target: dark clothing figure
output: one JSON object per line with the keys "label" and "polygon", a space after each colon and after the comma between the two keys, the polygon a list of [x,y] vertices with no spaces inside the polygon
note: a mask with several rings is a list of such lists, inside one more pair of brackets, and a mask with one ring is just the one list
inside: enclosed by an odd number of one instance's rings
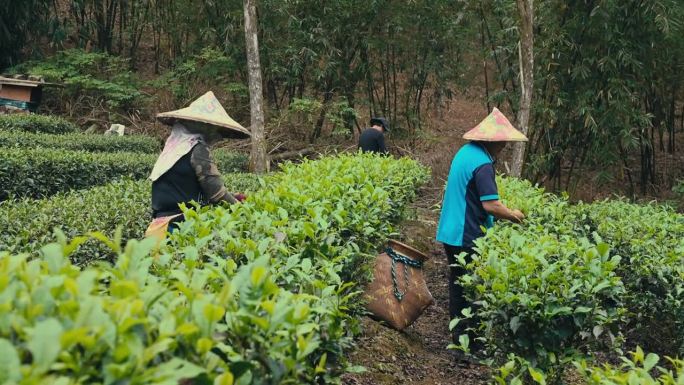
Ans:
{"label": "dark clothing figure", "polygon": [[[226,191],[218,169],[212,158],[207,144],[223,138],[250,138],[250,132],[230,117],[223,108],[213,93],[209,91],[185,108],[158,114],[157,119],[163,123],[171,126],[171,131],[149,177],[152,182],[152,204],[153,218],[145,233],[145,237],[154,237],[160,242],[166,238],[167,231],[173,231],[184,219],[179,204],[187,205],[193,201],[201,205],[223,202],[236,203],[236,197]],[[240,202],[246,197],[239,196]]]}
{"label": "dark clothing figure", "polygon": [[373,128],[367,128],[361,133],[359,140],[359,148],[364,152],[387,153],[384,138],[384,134],[378,130]]}
{"label": "dark clothing figure", "polygon": [[152,183],[152,209],[154,218],[180,214],[179,204],[184,202],[187,206],[192,200],[202,205],[217,203],[221,201],[236,202],[235,198],[226,190],[217,167],[210,155],[209,148],[203,141],[194,146],[192,150],[177,161],[172,168]]}
{"label": "dark clothing figure", "polygon": [[[458,317],[463,318],[462,310],[471,306],[464,295],[464,289],[458,281],[466,272],[464,268],[457,264],[457,256],[463,252],[467,254],[465,258],[466,263],[470,263],[475,252],[472,248],[466,247],[455,246],[444,244],[444,246],[449,266],[449,318],[452,319]],[[462,319],[456,327],[452,331],[453,344],[458,344],[458,339],[460,334],[464,334],[467,328],[473,327],[477,324],[471,319]],[[471,344],[475,341],[475,334],[468,332]]]}

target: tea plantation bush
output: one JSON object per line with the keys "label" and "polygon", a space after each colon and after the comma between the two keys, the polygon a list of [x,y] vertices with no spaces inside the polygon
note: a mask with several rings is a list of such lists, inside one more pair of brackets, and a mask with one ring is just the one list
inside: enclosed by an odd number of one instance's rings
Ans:
{"label": "tea plantation bush", "polygon": [[[117,227],[121,227],[121,239],[125,241],[142,237],[151,219],[151,184],[149,180],[122,180],[93,188],[63,193],[42,200],[28,199],[0,202],[0,250],[19,252],[37,253],[42,245],[55,241],[53,230],[58,227],[69,239],[94,231],[99,231],[108,237],[113,238]],[[80,246],[71,256],[77,264],[83,264],[96,259],[101,259],[113,256],[112,251],[100,242],[92,239]],[[229,191],[250,194],[261,187],[260,178],[253,174],[237,173],[224,175],[224,182]]]}
{"label": "tea plantation bush", "polygon": [[70,122],[60,117],[43,115],[29,114],[12,114],[8,115],[0,115],[0,131],[41,133],[58,134],[73,133],[78,131],[78,127]]}
{"label": "tea plantation bush", "polygon": [[94,135],[75,133],[59,135],[47,134],[39,134],[27,132],[14,132],[0,131],[0,146],[7,148],[47,148],[94,152],[131,152],[153,154],[157,154],[162,150],[161,142],[155,138],[147,136],[138,135],[116,136]]}
{"label": "tea plantation bush", "polygon": [[[367,260],[393,230],[392,224],[403,218],[406,203],[414,198],[416,187],[425,181],[427,172],[408,159],[396,160],[379,157],[345,155],[297,165],[287,164],[283,166],[283,172],[275,175],[270,188],[261,191],[233,210],[207,208],[190,214],[171,239],[170,247],[186,260],[199,255],[220,261],[227,259],[242,265],[269,255],[274,283],[292,292],[314,295],[320,305],[307,316],[315,330],[312,342],[316,347],[295,363],[286,361],[284,370],[287,378],[301,378],[304,384],[318,377],[316,368],[322,360],[339,357],[349,343],[348,334],[358,328],[359,302],[354,300],[359,282],[363,282],[370,274]],[[280,318],[267,317],[262,320],[253,320],[257,325],[250,328],[231,330],[234,345],[250,347],[241,354],[253,363],[252,369],[261,378],[268,375],[273,357],[288,356],[289,344],[273,345],[267,334],[279,329]]]}
{"label": "tea plantation bush", "polygon": [[684,383],[684,361],[679,359],[673,359],[669,358],[663,360],[655,354],[651,353],[647,355],[643,352],[641,348],[637,347],[635,351],[631,353],[631,358],[623,357],[622,359],[623,363],[617,367],[612,365],[606,364],[601,367],[592,367],[583,361],[575,364],[587,385],[629,385],[633,384],[646,385],[671,385]]}
{"label": "tea plantation bush", "polygon": [[[576,378],[572,379],[570,383],[580,383],[590,385],[671,385],[684,383],[684,360],[668,358],[664,360],[654,353],[645,354],[638,345],[635,351],[630,353],[630,357],[620,357],[622,364],[616,365],[605,363],[600,366],[596,366],[586,360],[582,360],[573,362],[576,372]],[[493,375],[494,383],[502,385],[509,384],[513,385],[532,384],[544,385],[550,381],[549,377],[542,372],[530,367],[523,371],[526,363],[513,359],[494,371]]]}
{"label": "tea plantation bush", "polygon": [[358,323],[354,310],[359,306],[358,281],[370,271],[363,258],[373,251],[403,213],[416,188],[427,178],[426,170],[409,160],[395,160],[364,155],[326,158],[298,166],[286,165],[283,172],[242,204],[185,212],[188,219],[158,254],[153,252],[154,240],[132,241],[120,254],[115,265],[96,264],[79,271],[65,256],[83,239],[45,246],[42,257],[30,260],[20,255],[0,256],[0,276],[4,277],[0,290],[0,349],[3,353],[7,379],[29,383],[117,383],[176,384],[182,379],[193,379],[192,383],[243,384],[290,384],[338,382],[341,354]]}
{"label": "tea plantation bush", "polygon": [[122,153],[91,153],[80,151],[73,151],[54,149],[3,149],[0,155],[0,185],[3,186],[0,192],[0,200],[5,200],[12,196],[23,196],[37,198],[49,196],[58,192],[86,188],[92,186],[105,184],[117,178],[128,176],[138,179],[147,177],[156,159],[156,155],[148,154]]}
{"label": "tea plantation bush", "polygon": [[[468,267],[470,273],[463,278],[469,297],[478,305],[464,315],[479,318],[478,331],[493,362],[524,362],[518,368],[525,372],[530,368],[546,373],[550,382],[560,382],[564,367],[573,360],[587,357],[598,351],[610,351],[621,346],[622,339],[628,338],[631,343],[647,343],[672,355],[681,355],[684,338],[684,259],[684,217],[666,206],[631,204],[620,200],[572,204],[564,197],[550,195],[526,182],[513,179],[499,179],[501,197],[512,207],[521,207],[528,217],[523,225],[499,223],[476,243],[479,255]],[[650,332],[656,326],[661,331],[656,335]]]}
{"label": "tea plantation bush", "polygon": [[[624,299],[630,312],[630,321],[625,329],[629,331],[628,337],[651,351],[656,351],[673,355],[684,356],[684,216],[676,213],[670,207],[654,204],[638,205],[619,200],[597,202],[590,205],[580,205],[579,209],[585,213],[590,230],[599,234],[613,246],[615,254],[623,256],[623,261],[618,268],[618,272],[628,292]],[[661,330],[655,335],[644,330]]]}
{"label": "tea plantation bush", "polygon": [[222,173],[244,172],[248,171],[249,161],[248,157],[245,153],[234,152],[223,149],[212,150],[212,156],[219,169]]}
{"label": "tea plantation bush", "polygon": [[[136,179],[147,178],[159,154],[146,154],[125,152],[115,153],[93,153],[81,151],[71,151],[60,149],[24,149],[10,148],[0,150],[0,201],[13,197],[26,197],[37,198],[46,197],[59,192],[105,184],[121,177],[130,177]],[[218,149],[213,155],[221,172],[233,172],[246,170],[246,156]]]}

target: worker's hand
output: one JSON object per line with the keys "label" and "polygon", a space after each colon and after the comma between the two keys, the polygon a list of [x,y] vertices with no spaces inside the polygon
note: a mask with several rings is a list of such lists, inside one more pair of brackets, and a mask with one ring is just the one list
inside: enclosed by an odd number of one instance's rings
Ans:
{"label": "worker's hand", "polygon": [[247,197],[247,196],[241,193],[238,193],[234,194],[235,199],[239,202],[243,202]]}
{"label": "worker's hand", "polygon": [[512,214],[515,219],[514,222],[519,223],[520,223],[524,220],[525,216],[520,210],[516,209],[514,210],[512,210]]}

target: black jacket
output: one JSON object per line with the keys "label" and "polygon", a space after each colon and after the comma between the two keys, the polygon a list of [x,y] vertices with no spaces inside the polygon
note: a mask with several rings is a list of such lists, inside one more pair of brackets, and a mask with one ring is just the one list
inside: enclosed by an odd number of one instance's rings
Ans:
{"label": "black jacket", "polygon": [[359,148],[364,152],[387,153],[387,149],[385,145],[384,134],[376,129],[372,128],[366,128],[361,134],[359,138]]}
{"label": "black jacket", "polygon": [[209,147],[201,141],[190,152],[178,160],[172,168],[152,183],[152,206],[154,218],[182,213],[179,207],[180,203],[189,204],[192,200],[202,205],[217,203],[221,201],[235,202],[235,198],[226,189],[218,169],[210,154]]}

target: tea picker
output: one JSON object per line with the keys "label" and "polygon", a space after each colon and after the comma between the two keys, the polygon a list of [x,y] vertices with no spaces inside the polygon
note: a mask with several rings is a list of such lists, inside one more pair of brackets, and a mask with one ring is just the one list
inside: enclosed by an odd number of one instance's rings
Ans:
{"label": "tea picker", "polygon": [[[527,141],[527,137],[512,126],[509,120],[495,107],[491,114],[474,128],[464,134],[463,138],[470,141],[461,147],[453,159],[447,181],[436,238],[439,242],[443,243],[450,267],[449,282],[449,313],[451,319],[462,316],[462,311],[471,305],[464,296],[463,287],[457,282],[465,272],[463,267],[457,265],[456,256],[465,252],[465,260],[467,264],[472,260],[474,241],[484,235],[482,229],[493,226],[493,218],[504,219],[520,223],[525,217],[521,211],[508,209],[499,199],[494,166],[496,159],[508,142],[517,141]],[[453,331],[454,344],[458,344],[459,334],[468,333],[471,342],[475,341],[475,335],[468,329],[474,326],[471,320],[461,320]]]}
{"label": "tea picker", "polygon": [[216,204],[222,202],[234,203],[244,199],[244,195],[231,193],[226,190],[219,171],[211,156],[209,146],[224,138],[249,138],[251,133],[229,116],[210,90],[185,108],[158,114],[156,119],[171,127],[171,133],[166,142],[163,150],[156,162],[149,178],[152,182],[152,203],[153,219],[144,235],[164,239],[167,231],[172,232],[184,218],[179,206],[182,202],[187,205],[194,201],[201,205]]}

